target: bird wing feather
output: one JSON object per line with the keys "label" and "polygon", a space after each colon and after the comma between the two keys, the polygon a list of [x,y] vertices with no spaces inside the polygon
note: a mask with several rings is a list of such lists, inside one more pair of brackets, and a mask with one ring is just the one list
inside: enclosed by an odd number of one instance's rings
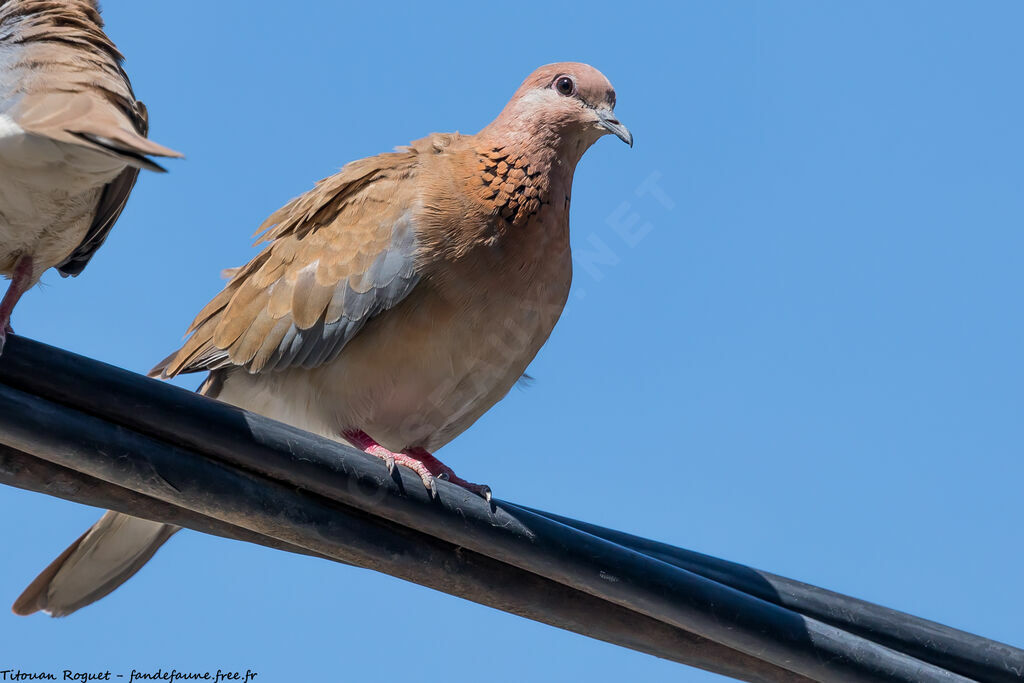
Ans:
{"label": "bird wing feather", "polygon": [[416,211],[420,201],[415,192],[416,151],[408,150],[353,162],[270,216],[261,228],[264,248],[253,260],[233,273],[225,288],[196,317],[185,345],[152,370],[150,375],[168,377],[181,373],[241,366],[254,373],[293,367],[313,368],[333,359],[370,319],[395,306],[409,294],[420,279],[417,263]]}
{"label": "bird wing feather", "polygon": [[[82,241],[67,258],[55,267],[62,276],[76,276],[80,274],[105,241],[121,214],[133,189],[139,174],[139,168],[127,165],[122,172],[103,188],[99,200],[93,221]],[[148,133],[148,117],[145,107],[141,102],[137,102],[141,110],[141,117],[138,122],[140,134],[144,136]]]}
{"label": "bird wing feather", "polygon": [[102,30],[102,21],[93,8],[74,2],[68,4],[29,2],[0,8],[0,41],[13,49],[5,69],[18,76],[18,89],[6,114],[26,132],[112,155],[134,167],[162,171],[148,156],[181,157],[179,153],[146,138],[146,108],[135,99],[129,80],[122,66],[123,57]]}

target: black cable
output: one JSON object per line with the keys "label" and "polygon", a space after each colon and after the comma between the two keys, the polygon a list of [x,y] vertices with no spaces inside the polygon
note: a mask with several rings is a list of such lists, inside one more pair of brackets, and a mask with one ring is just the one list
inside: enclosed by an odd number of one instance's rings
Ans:
{"label": "black cable", "polygon": [[[379,570],[403,579],[571,631],[736,678],[759,683],[808,683],[809,679],[573,589],[422,534],[350,510],[315,495],[229,468],[208,459],[0,385],[0,438],[8,442],[26,441],[26,451],[37,450],[46,460],[11,446],[0,449],[0,481],[162,522],[185,525],[196,529]],[[232,527],[246,530],[246,537],[233,534]],[[50,460],[72,464],[66,468]],[[112,486],[107,479],[125,484]]]}
{"label": "black cable", "polygon": [[739,564],[562,516],[525,507],[533,512],[660,559],[747,593],[870,639],[891,648],[976,680],[1004,683],[1020,682],[1024,677],[1024,651],[998,642],[888,608]]}
{"label": "black cable", "polygon": [[[735,659],[736,649],[760,660],[816,680],[965,680],[951,671],[992,673],[993,652],[1017,658],[1021,651],[936,625],[944,635],[962,634],[953,653],[937,664],[934,646],[908,652],[925,621],[904,615],[905,623],[885,623],[900,613],[681,549],[501,502],[493,507],[462,489],[442,483],[440,501],[431,501],[416,476],[403,472],[392,481],[379,461],[343,445],[134,374],[13,336],[0,363],[0,381],[9,387],[0,392],[0,442],[69,468],[315,552],[406,577],[408,568],[384,566],[364,538],[332,537],[340,548],[303,537],[317,525],[304,528],[297,519],[286,529],[276,528],[269,520],[253,520],[224,510],[220,492],[199,490],[214,485],[218,472],[251,478],[246,492],[257,500],[271,490],[277,495],[297,487],[311,491],[350,522],[385,525],[407,543],[469,549],[478,556],[567,587],[604,605],[627,610],[726,645],[716,656]],[[149,480],[124,481],[90,450],[110,448],[110,441],[145,438],[144,457],[152,470],[155,454],[171,445],[204,477],[187,483],[195,488],[187,505],[164,486],[144,492]],[[835,609],[854,604],[879,622],[866,629],[834,618]],[[165,479],[183,476],[174,459],[163,459],[158,470]],[[49,413],[43,421],[14,413],[30,407]],[[972,657],[970,645],[984,642],[996,647]],[[78,424],[78,430],[53,429],[58,422]],[[423,555],[420,563],[442,562],[440,555]],[[978,680],[1023,680],[977,676]],[[131,456],[127,445],[119,459]],[[241,507],[253,501],[233,501]]]}

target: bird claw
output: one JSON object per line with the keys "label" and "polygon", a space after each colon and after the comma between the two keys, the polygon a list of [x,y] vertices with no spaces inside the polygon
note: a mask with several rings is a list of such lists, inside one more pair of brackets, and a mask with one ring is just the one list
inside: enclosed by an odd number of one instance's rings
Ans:
{"label": "bird claw", "polygon": [[438,479],[448,481],[481,497],[490,504],[492,498],[492,492],[489,486],[469,482],[460,478],[452,471],[448,468],[446,468],[434,476]]}
{"label": "bird claw", "polygon": [[461,485],[468,490],[482,497],[486,502],[490,503],[492,500],[492,492],[490,487],[486,485],[467,483]]}
{"label": "bird claw", "polygon": [[439,490],[437,485],[437,481],[446,481],[452,483],[481,497],[489,504],[492,500],[492,492],[490,487],[486,485],[475,484],[461,479],[449,471],[441,471],[435,475],[425,474],[421,476],[423,482],[430,494],[432,500],[439,500]]}
{"label": "bird claw", "polygon": [[439,498],[438,480],[447,481],[482,497],[489,503],[492,499],[492,494],[489,486],[471,483],[458,477],[453,471],[424,449],[414,448],[398,453],[387,450],[363,432],[355,430],[344,432],[343,436],[369,454],[383,460],[390,476],[393,475],[396,465],[401,465],[410,469],[419,475],[424,486],[429,491],[432,501]]}

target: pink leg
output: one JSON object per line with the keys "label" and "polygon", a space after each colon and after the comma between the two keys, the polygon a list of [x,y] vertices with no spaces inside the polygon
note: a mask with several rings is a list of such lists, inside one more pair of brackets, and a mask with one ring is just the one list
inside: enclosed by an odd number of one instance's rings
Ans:
{"label": "pink leg", "polygon": [[425,449],[417,447],[408,449],[401,453],[394,453],[381,446],[362,430],[350,430],[343,433],[343,436],[357,447],[374,456],[384,460],[390,474],[396,464],[402,465],[416,472],[433,497],[437,497],[436,479],[446,480],[481,496],[487,500],[491,501],[491,491],[488,486],[472,483],[458,477],[451,468],[445,465]]}
{"label": "pink leg", "polygon": [[3,298],[0,302],[0,353],[2,353],[7,333],[13,333],[10,320],[14,308],[21,297],[30,287],[33,270],[33,261],[30,255],[23,255],[16,262],[11,281]]}

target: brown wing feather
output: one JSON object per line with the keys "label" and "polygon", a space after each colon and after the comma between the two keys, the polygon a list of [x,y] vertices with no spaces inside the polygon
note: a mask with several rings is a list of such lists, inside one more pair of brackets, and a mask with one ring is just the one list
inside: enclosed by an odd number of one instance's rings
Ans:
{"label": "brown wing feather", "polygon": [[268,243],[254,259],[235,272],[223,291],[201,311],[190,328],[191,336],[182,348],[151,371],[151,375],[169,377],[177,374],[240,365],[252,372],[295,366],[314,367],[334,357],[371,317],[393,306],[410,292],[417,282],[415,216],[419,201],[413,180],[417,167],[417,152],[412,149],[353,162],[270,216],[260,229],[264,232],[256,243]]}
{"label": "brown wing feather", "polygon": [[146,157],[151,156],[181,157],[180,153],[145,138],[145,109],[135,98],[128,78],[122,66],[123,57],[101,28],[103,24],[94,3],[75,0],[56,2],[41,0],[10,1],[0,4],[0,39],[16,58],[5,67],[17,76],[21,98],[6,113],[26,132],[66,143],[79,145],[118,157],[131,166],[159,171],[163,169]]}

